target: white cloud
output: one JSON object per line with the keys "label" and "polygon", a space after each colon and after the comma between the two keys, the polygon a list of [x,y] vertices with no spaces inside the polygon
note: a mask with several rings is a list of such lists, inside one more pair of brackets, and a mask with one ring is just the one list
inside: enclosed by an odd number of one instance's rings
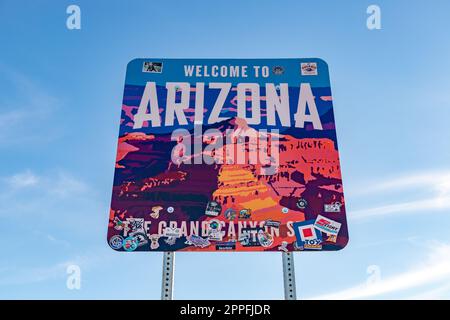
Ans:
{"label": "white cloud", "polygon": [[446,283],[442,285],[441,285],[429,290],[424,291],[418,294],[408,297],[406,298],[409,300],[432,300],[445,299],[449,299],[450,295],[450,283]]}
{"label": "white cloud", "polygon": [[29,187],[39,187],[40,191],[49,193],[55,195],[64,196],[83,193],[88,190],[88,186],[83,181],[64,171],[51,172],[40,176],[29,170],[25,170],[25,171],[14,174],[10,176],[4,177],[0,180],[4,182],[15,191],[18,189]]}
{"label": "white cloud", "polygon": [[362,196],[366,194],[379,197],[385,194],[389,195],[398,192],[398,193],[416,195],[411,189],[418,189],[424,196],[410,200],[351,211],[350,213],[353,220],[366,219],[366,218],[396,214],[406,214],[418,212],[425,210],[446,210],[450,209],[450,171],[443,171],[441,172],[428,172],[411,174],[373,184],[366,188],[358,188],[359,191],[355,191],[353,195],[358,195]]}
{"label": "white cloud", "polygon": [[29,170],[26,171],[21,173],[19,173],[15,174],[10,177],[6,179],[7,183],[13,188],[16,189],[33,186],[37,185],[39,181],[39,178]]}
{"label": "white cloud", "polygon": [[420,188],[427,188],[431,187],[435,190],[447,192],[447,195],[450,191],[450,171],[446,170],[440,171],[415,172],[392,178],[383,179],[382,181],[366,184],[364,186],[360,186],[354,189],[352,193],[356,195],[372,194],[377,193],[388,192],[398,190],[405,190],[419,187]]}
{"label": "white cloud", "polygon": [[366,219],[372,217],[383,216],[396,213],[397,214],[408,214],[425,210],[441,210],[450,209],[450,197],[432,197],[432,198],[421,200],[415,200],[407,202],[395,203],[396,204],[385,205],[358,210],[351,211],[352,220]]}
{"label": "white cloud", "polygon": [[4,267],[1,275],[0,276],[0,286],[15,285],[24,285],[26,284],[43,282],[67,277],[66,271],[68,266],[72,265],[76,265],[88,268],[91,260],[96,261],[95,257],[88,258],[88,256],[75,256],[74,258],[51,265],[39,267]]}
{"label": "white cloud", "polygon": [[[428,249],[430,253],[424,263],[420,263],[406,272],[395,275],[384,279],[374,284],[369,285],[365,283],[341,291],[313,297],[311,299],[325,300],[330,299],[342,300],[355,299],[365,299],[375,297],[400,291],[419,287],[445,281],[450,281],[450,244],[435,242],[430,244]],[[437,291],[432,292],[436,295]],[[445,291],[440,292],[445,294]]]}
{"label": "white cloud", "polygon": [[57,177],[53,180],[51,185],[49,186],[49,190],[54,194],[64,197],[69,196],[74,194],[78,194],[83,193],[88,190],[88,186],[83,182],[75,177],[65,172],[58,172]]}
{"label": "white cloud", "polygon": [[56,279],[66,277],[66,270],[69,265],[78,264],[78,261],[74,260],[70,260],[59,263],[46,267],[17,268],[5,268],[5,272],[3,277],[0,277],[0,285],[4,286],[11,285],[21,285],[33,283],[37,283]]}
{"label": "white cloud", "polygon": [[88,185],[78,178],[64,171],[51,172],[39,175],[27,169],[26,171],[17,173],[10,176],[0,177],[0,186],[5,192],[0,193],[0,216],[3,214],[10,216],[12,214],[16,215],[32,213],[33,214],[43,213],[44,208],[48,208],[52,204],[62,203],[61,200],[66,199],[73,201],[77,201],[81,197],[85,197],[90,189]]}
{"label": "white cloud", "polygon": [[96,246],[81,255],[75,255],[63,261],[52,264],[46,266],[34,267],[27,266],[21,267],[14,266],[14,267],[9,266],[3,267],[0,266],[0,286],[26,285],[26,284],[43,282],[55,280],[63,280],[67,278],[67,267],[71,265],[76,265],[80,267],[83,272],[91,270],[108,263],[112,259],[118,258],[119,256],[110,254],[112,251],[108,248]]}

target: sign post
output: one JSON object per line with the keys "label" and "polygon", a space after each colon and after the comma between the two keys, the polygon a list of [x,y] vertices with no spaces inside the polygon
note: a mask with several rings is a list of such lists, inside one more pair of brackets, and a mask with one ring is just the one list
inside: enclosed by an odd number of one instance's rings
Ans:
{"label": "sign post", "polygon": [[163,257],[162,279],[161,294],[161,300],[172,300],[173,298],[174,275],[175,263],[175,252],[164,252]]}
{"label": "sign post", "polygon": [[296,300],[296,285],[295,276],[294,257],[292,252],[282,252],[283,271],[284,289],[284,294],[285,300]]}

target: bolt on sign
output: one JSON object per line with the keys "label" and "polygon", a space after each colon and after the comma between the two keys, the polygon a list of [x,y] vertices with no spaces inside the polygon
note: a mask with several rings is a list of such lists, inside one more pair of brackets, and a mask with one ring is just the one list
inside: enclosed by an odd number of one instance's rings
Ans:
{"label": "bolt on sign", "polygon": [[319,251],[340,250],[348,243],[348,234],[328,67],[323,60],[314,58],[304,59],[162,59],[133,59],[127,66],[108,230],[108,243],[114,250],[121,251]]}

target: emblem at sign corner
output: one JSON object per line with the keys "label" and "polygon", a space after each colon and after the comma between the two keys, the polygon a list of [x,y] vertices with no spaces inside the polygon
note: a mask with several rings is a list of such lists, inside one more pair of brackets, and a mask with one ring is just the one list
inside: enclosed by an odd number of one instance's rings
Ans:
{"label": "emblem at sign corner", "polygon": [[148,61],[146,61],[143,63],[142,72],[147,73],[162,73],[162,70],[163,66],[162,62]]}
{"label": "emblem at sign corner", "polygon": [[115,250],[119,250],[122,248],[123,244],[123,240],[124,240],[122,236],[118,235],[113,235],[109,240],[109,244],[111,248]]}
{"label": "emblem at sign corner", "polygon": [[317,63],[313,62],[304,62],[306,63],[301,63],[301,75],[306,76],[317,76],[318,74]]}
{"label": "emblem at sign corner", "polygon": [[108,223],[108,244],[113,250],[130,252],[183,251],[220,251],[224,252],[255,251],[289,252],[294,251],[335,251],[343,248],[348,240],[348,232],[333,109],[333,102],[327,65],[323,60],[315,58],[281,59],[182,59],[144,58],[135,59],[128,63],[124,89],[111,201]]}

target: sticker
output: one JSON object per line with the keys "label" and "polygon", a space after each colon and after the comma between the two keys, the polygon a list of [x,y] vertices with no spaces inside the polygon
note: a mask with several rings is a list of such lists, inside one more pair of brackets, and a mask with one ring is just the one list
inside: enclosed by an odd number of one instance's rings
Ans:
{"label": "sticker", "polygon": [[174,208],[172,207],[168,207],[167,210],[168,213],[173,213],[174,212]]}
{"label": "sticker", "polygon": [[284,72],[284,68],[281,66],[274,66],[272,69],[273,74],[278,75],[282,75]]}
{"label": "sticker", "polygon": [[261,246],[261,244],[258,237],[259,230],[263,230],[263,228],[257,227],[255,228],[242,228],[242,232],[239,238],[239,241],[243,247],[246,247]]}
{"label": "sticker", "polygon": [[308,204],[307,200],[306,200],[302,198],[298,199],[298,200],[296,204],[299,209],[304,209],[306,208]]}
{"label": "sticker", "polygon": [[168,237],[173,237],[177,238],[181,237],[181,230],[180,228],[172,227],[165,227],[163,231],[163,236]]}
{"label": "sticker", "polygon": [[210,231],[208,234],[208,239],[212,241],[222,241],[225,233],[225,231]]}
{"label": "sticker", "polygon": [[158,219],[160,214],[160,211],[164,208],[161,206],[155,206],[151,208],[152,212],[151,214],[150,212],[150,216],[155,219]]}
{"label": "sticker", "polygon": [[325,217],[321,215],[318,215],[313,226],[317,229],[327,234],[334,235],[338,235],[339,231],[341,227],[341,223],[335,221]]}
{"label": "sticker", "polygon": [[327,237],[325,241],[328,242],[336,243],[337,241],[337,235],[328,235],[327,233]]}
{"label": "sticker", "polygon": [[144,232],[144,218],[128,218],[127,220],[130,228],[132,232]]}
{"label": "sticker", "polygon": [[115,235],[110,238],[109,243],[110,247],[115,250],[119,250],[123,245],[123,237],[119,235]]}
{"label": "sticker", "polygon": [[322,250],[322,236],[321,232],[314,227],[314,220],[308,220],[301,222],[295,222],[293,225],[297,241],[297,246],[300,250],[304,249],[317,250]]}
{"label": "sticker", "polygon": [[221,225],[220,220],[214,219],[213,219],[209,221],[209,228],[213,230],[217,230],[220,231],[221,227]]}
{"label": "sticker", "polygon": [[115,226],[114,224],[114,229],[118,231],[120,231],[126,229],[127,229],[128,232],[128,230],[127,225],[117,217],[115,217],[113,222],[114,222]]}
{"label": "sticker", "polygon": [[134,233],[130,233],[130,236],[134,237],[138,244],[138,247],[140,247],[147,244],[148,242],[147,238],[145,234],[146,233],[138,232],[132,232]]}
{"label": "sticker", "polygon": [[149,236],[149,240],[151,241],[150,248],[153,250],[157,249],[158,247],[159,249],[159,241],[160,235],[156,234],[154,234]]}
{"label": "sticker", "polygon": [[223,237],[225,235],[225,231],[221,231],[221,226],[222,228],[220,221],[216,219],[214,219],[209,221],[208,232],[208,239],[214,241],[222,241]]}
{"label": "sticker", "polygon": [[162,62],[145,61],[143,64],[143,67],[142,72],[151,73],[162,73],[162,70],[163,66]]}
{"label": "sticker", "polygon": [[175,244],[177,239],[176,237],[169,237],[163,241],[165,242],[165,243],[169,245],[170,245],[170,246]]}
{"label": "sticker", "polygon": [[134,236],[130,236],[126,238],[123,241],[122,245],[124,250],[130,252],[130,251],[134,251],[138,246],[138,240],[133,237]]}
{"label": "sticker", "polygon": [[341,208],[342,204],[339,202],[335,202],[331,204],[325,204],[324,207],[324,212],[332,212],[337,213],[341,212]]}
{"label": "sticker", "polygon": [[209,216],[213,216],[215,217],[219,215],[220,214],[222,209],[220,204],[218,202],[214,201],[209,201],[211,202],[208,202],[205,214]]}
{"label": "sticker", "polygon": [[279,228],[281,224],[281,222],[277,221],[276,221],[269,219],[270,220],[266,220],[264,224],[265,227],[270,227]]}
{"label": "sticker", "polygon": [[278,248],[279,251],[288,252],[288,251],[287,247],[288,243],[287,241],[282,241],[281,245]]}
{"label": "sticker", "polygon": [[318,63],[312,62],[308,63],[301,63],[301,75],[316,76],[318,75],[317,64]]}
{"label": "sticker", "polygon": [[234,241],[229,241],[225,242],[220,242],[216,243],[216,250],[226,251],[229,250],[235,250],[236,248],[236,242]]}
{"label": "sticker", "polygon": [[264,247],[269,247],[273,244],[274,240],[272,235],[262,229],[258,231],[257,236],[259,243]]}
{"label": "sticker", "polygon": [[299,246],[296,241],[293,243],[294,250],[300,250],[300,251],[304,250],[303,245]]}
{"label": "sticker", "polygon": [[[303,243],[303,247],[304,249],[315,250],[322,250],[322,239],[319,239],[320,238],[313,240],[307,240]],[[321,238],[321,236],[319,237]]]}
{"label": "sticker", "polygon": [[239,214],[239,218],[242,219],[249,219],[251,216],[251,209],[242,209],[244,210],[240,210]]}
{"label": "sticker", "polygon": [[211,244],[209,240],[196,235],[191,235],[186,237],[186,241],[185,244],[192,245],[196,247],[204,248],[209,246]]}
{"label": "sticker", "polygon": [[225,210],[224,214],[225,218],[231,221],[235,219],[236,217],[236,211],[234,209],[230,208],[229,208]]}

